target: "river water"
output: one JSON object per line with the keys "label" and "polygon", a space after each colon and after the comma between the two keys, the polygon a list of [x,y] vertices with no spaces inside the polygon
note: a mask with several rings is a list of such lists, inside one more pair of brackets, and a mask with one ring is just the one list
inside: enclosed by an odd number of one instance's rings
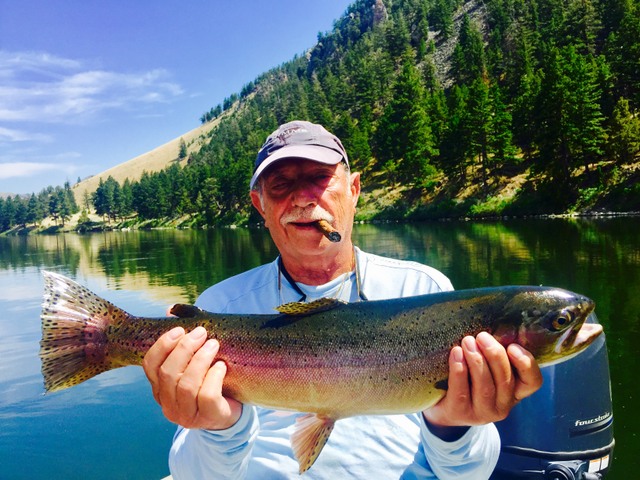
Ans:
{"label": "river water", "polygon": [[[0,475],[0,479],[160,479],[168,474],[166,457],[175,427],[167,422],[154,402],[141,368],[129,367],[105,373],[76,387],[57,393],[44,395],[38,355],[40,335],[40,308],[43,286],[40,270],[52,270],[68,275],[119,306],[137,315],[163,316],[168,304],[193,302],[202,289],[229,276],[274,259],[277,253],[266,231],[258,229],[223,229],[207,231],[114,232],[85,235],[62,235],[0,238]],[[639,475],[640,388],[637,374],[640,365],[640,217],[600,219],[535,219],[494,222],[440,222],[415,224],[356,225],[354,242],[365,251],[429,264],[443,271],[458,289],[513,284],[540,284],[557,286],[585,294],[596,301],[598,318],[605,328],[610,360],[616,446],[609,479],[634,478]]]}

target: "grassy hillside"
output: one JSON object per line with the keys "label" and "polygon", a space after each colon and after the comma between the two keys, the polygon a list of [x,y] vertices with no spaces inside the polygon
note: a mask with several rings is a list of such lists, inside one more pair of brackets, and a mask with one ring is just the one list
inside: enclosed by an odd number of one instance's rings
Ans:
{"label": "grassy hillside", "polygon": [[[177,162],[180,138],[73,188],[81,206],[86,193],[98,188],[94,207],[105,217],[122,224],[203,226],[257,223],[247,193],[254,157],[266,136],[287,120],[304,119],[323,124],[342,139],[354,170],[363,172],[364,190],[358,216],[361,220],[477,217],[640,210],[640,0],[355,0],[329,31],[318,35],[318,43],[303,54],[257,77],[200,118],[204,126],[182,137],[189,149],[187,161]],[[35,212],[38,202],[55,211],[61,224],[69,216],[64,191],[53,190],[34,200],[32,210],[23,199],[0,200],[0,230],[39,221]],[[114,179],[102,188],[99,180]]]}
{"label": "grassy hillside", "polygon": [[187,148],[188,155],[197,153],[202,146],[211,130],[219,123],[220,119],[204,124],[156,148],[98,174],[83,180],[72,187],[78,205],[82,205],[86,194],[93,194],[99,186],[100,181],[111,177],[122,184],[127,178],[131,181],[136,181],[140,179],[143,172],[158,172],[168,167],[173,163],[186,164],[187,159],[179,160],[180,143],[184,141]]}

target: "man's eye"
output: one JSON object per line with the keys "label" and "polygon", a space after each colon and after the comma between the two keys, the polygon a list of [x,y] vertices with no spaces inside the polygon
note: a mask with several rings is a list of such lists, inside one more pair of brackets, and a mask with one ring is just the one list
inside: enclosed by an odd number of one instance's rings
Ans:
{"label": "man's eye", "polygon": [[316,175],[314,178],[316,182],[324,182],[324,183],[328,182],[332,179],[332,175],[330,174],[318,174],[320,175]]}
{"label": "man's eye", "polygon": [[277,182],[274,182],[269,186],[270,190],[275,191],[283,191],[289,188],[289,182],[281,181]]}

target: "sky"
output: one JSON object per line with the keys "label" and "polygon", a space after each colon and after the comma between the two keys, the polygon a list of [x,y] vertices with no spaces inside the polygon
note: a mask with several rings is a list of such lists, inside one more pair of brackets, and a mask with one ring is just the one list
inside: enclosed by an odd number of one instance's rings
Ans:
{"label": "sky", "polygon": [[200,116],[264,72],[302,54],[316,43],[318,33],[329,31],[353,0],[0,0],[0,193],[22,194],[37,193],[47,186],[56,186],[99,173],[167,142],[200,125]]}

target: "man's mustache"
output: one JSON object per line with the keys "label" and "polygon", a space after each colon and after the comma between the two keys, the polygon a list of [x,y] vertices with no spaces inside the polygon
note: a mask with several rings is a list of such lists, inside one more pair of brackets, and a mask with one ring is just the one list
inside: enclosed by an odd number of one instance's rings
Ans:
{"label": "man's mustache", "polygon": [[280,222],[284,227],[289,223],[309,223],[321,220],[325,220],[330,223],[334,222],[334,217],[320,206],[316,206],[312,207],[296,207],[282,216]]}

